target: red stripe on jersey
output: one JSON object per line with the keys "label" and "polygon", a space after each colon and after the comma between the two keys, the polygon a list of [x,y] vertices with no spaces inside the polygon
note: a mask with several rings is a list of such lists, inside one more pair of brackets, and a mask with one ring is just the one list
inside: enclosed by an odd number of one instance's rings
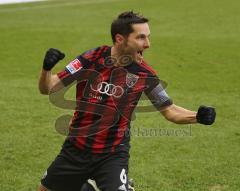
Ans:
{"label": "red stripe on jersey", "polygon": [[129,120],[125,118],[122,117],[120,120],[119,125],[119,127],[116,133],[114,141],[112,145],[111,152],[114,152],[116,147],[117,146],[121,143],[124,137],[125,136],[129,136],[126,134],[126,130],[128,129]]}
{"label": "red stripe on jersey", "polygon": [[[92,147],[92,151],[95,153],[102,153],[105,146],[105,144],[107,140],[110,128],[116,125],[117,122],[115,118],[117,117],[118,113],[117,108],[116,110],[116,105],[114,102],[114,98],[111,96],[109,96],[105,102],[105,108],[102,112],[102,117],[101,122],[98,126],[98,134],[95,135],[94,143],[93,143]],[[105,69],[105,70],[101,72],[101,73],[103,77],[103,81],[105,82],[109,81],[108,83],[111,83],[113,86],[115,82],[116,81],[121,81],[121,78],[109,79],[111,78],[113,73],[111,69]],[[115,72],[118,74],[120,73]]]}
{"label": "red stripe on jersey", "polygon": [[85,53],[83,56],[83,57],[91,62],[96,62],[96,61],[100,56],[100,55],[108,49],[108,46],[103,46],[101,47],[100,47],[95,50],[90,50],[90,51]]}
{"label": "red stripe on jersey", "polygon": [[[105,106],[100,107],[100,105],[95,105],[102,101],[97,99],[93,97],[88,97],[86,101],[87,101],[87,104],[83,107],[86,112],[89,112],[84,114],[81,118],[82,119],[80,123],[79,124],[79,131],[78,136],[76,139],[76,144],[85,146],[89,149],[90,145],[87,143],[88,139],[86,136],[84,137],[83,135],[88,135],[92,130],[94,133],[95,129],[98,133],[97,134],[101,133],[101,135],[103,135],[106,128],[108,128],[109,122],[113,121],[107,117],[107,120],[105,116],[111,116],[112,112],[112,110],[108,113],[100,113],[103,115],[103,119],[99,119],[99,124],[95,125],[93,124],[97,122],[98,121],[94,121],[94,113],[99,115],[99,110],[105,109],[107,112],[109,107]],[[96,79],[96,81],[100,82],[104,81],[108,81],[108,80],[110,76],[111,70],[107,69],[102,71],[98,77],[99,79],[100,80]],[[94,149],[92,150],[98,150],[99,154],[103,151],[99,150],[99,144],[95,147],[90,146]],[[96,93],[95,97],[101,96],[99,92],[94,92]],[[81,100],[82,96],[78,96],[78,100]],[[91,137],[89,138],[93,139],[95,135],[90,135]],[[87,92],[88,94],[90,90],[88,86],[88,88]],[[88,127],[81,128],[87,125]],[[101,138],[98,140],[102,140],[102,136]],[[79,91],[78,89],[77,92]],[[81,105],[80,108],[81,110]]]}
{"label": "red stripe on jersey", "polygon": [[[153,76],[157,73],[144,61],[140,64],[134,64],[128,67],[118,67],[119,71],[115,67],[109,68],[102,66],[105,58],[111,56],[111,47],[106,46],[102,46],[86,53],[80,56],[85,59],[81,60],[82,64],[86,66],[87,71],[80,74],[84,76],[78,79],[89,80],[89,84],[83,81],[78,81],[76,96],[77,100],[81,101],[75,111],[72,121],[72,133],[77,136],[70,138],[78,148],[83,149],[91,150],[92,153],[114,152],[117,146],[125,142],[125,133],[129,127],[131,115],[146,85],[147,78]],[[123,94],[119,97],[110,95],[109,89],[114,87],[121,87]],[[65,70],[57,75],[62,79],[69,75]],[[103,84],[99,84],[99,82],[94,75],[97,74],[101,75],[97,77],[100,78]],[[133,77],[127,78],[127,74],[131,73]],[[90,69],[96,72],[95,74],[91,74]],[[102,115],[102,118],[96,116],[98,114]],[[122,68],[125,72],[120,71]],[[114,118],[119,115],[118,119]],[[85,85],[87,85],[86,91],[85,89]],[[115,89],[113,92],[119,91]],[[77,110],[79,107],[81,111]]]}
{"label": "red stripe on jersey", "polygon": [[[86,143],[87,138],[89,135],[89,131],[92,125],[92,119],[93,115],[87,112],[82,116],[83,121],[82,119],[80,123],[79,124],[78,129],[78,133],[76,139],[76,144],[81,147],[84,147]],[[86,110],[90,112],[94,110],[94,105],[90,104],[92,105],[88,105],[88,110]]]}
{"label": "red stripe on jersey", "polygon": [[63,79],[69,76],[70,75],[72,75],[70,73],[65,70],[62,71],[58,73],[57,74],[58,78],[62,80]]}
{"label": "red stripe on jersey", "polygon": [[99,124],[98,128],[98,132],[95,136],[94,142],[92,146],[92,149],[93,153],[102,153],[106,143],[109,131],[109,130],[113,125],[110,124],[114,124],[115,115],[115,111],[113,110],[111,110],[105,109],[102,116],[103,116],[102,123]]}
{"label": "red stripe on jersey", "polygon": [[154,75],[157,75],[157,72],[156,71],[152,69],[152,67],[148,65],[146,61],[142,60],[142,61],[139,65],[138,63],[139,66],[144,68],[149,71]]}
{"label": "red stripe on jersey", "polygon": [[[124,136],[130,136],[125,134],[125,133],[131,121],[132,113],[135,108],[135,104],[129,104],[132,103],[136,101],[140,98],[141,95],[139,91],[139,87],[141,87],[145,86],[146,80],[148,75],[145,73],[141,73],[141,77],[138,81],[135,86],[132,90],[132,92],[128,93],[127,100],[124,101],[127,103],[125,107],[124,106],[120,112],[122,115],[120,120],[119,123],[118,133],[117,133],[113,142],[112,145],[111,151],[114,152],[115,148],[121,143],[124,138]],[[116,104],[118,104],[117,102]],[[121,104],[120,102],[119,104]]]}
{"label": "red stripe on jersey", "polygon": [[95,68],[92,65],[91,68],[84,73],[84,81],[79,81],[76,88],[76,93],[77,107],[75,113],[78,114],[80,113],[78,112],[84,112],[84,114],[79,117],[78,115],[73,118],[71,126],[77,126],[74,131],[76,131],[72,134],[77,134],[71,139],[74,140],[75,144],[78,148],[85,148],[85,145],[87,138],[88,133],[90,128],[92,124],[92,119],[93,115],[90,113],[88,112],[93,112],[94,110],[95,105],[93,104],[86,104],[86,99],[84,102],[82,99],[84,96],[84,92],[86,89],[87,82],[86,81],[88,76],[91,75],[91,69]]}

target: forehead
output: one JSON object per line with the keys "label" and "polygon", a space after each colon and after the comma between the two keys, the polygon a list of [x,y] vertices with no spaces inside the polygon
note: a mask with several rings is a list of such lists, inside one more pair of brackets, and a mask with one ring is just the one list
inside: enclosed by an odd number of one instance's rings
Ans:
{"label": "forehead", "polygon": [[132,27],[134,31],[132,32],[134,35],[143,34],[147,36],[150,35],[150,31],[148,23],[140,23],[138,24],[133,24]]}

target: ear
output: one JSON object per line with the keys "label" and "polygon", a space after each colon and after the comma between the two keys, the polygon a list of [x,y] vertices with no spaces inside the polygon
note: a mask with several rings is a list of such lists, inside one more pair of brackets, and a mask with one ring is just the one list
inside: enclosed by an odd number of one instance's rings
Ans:
{"label": "ear", "polygon": [[115,37],[117,45],[118,44],[122,44],[124,41],[124,36],[120,34],[116,34]]}

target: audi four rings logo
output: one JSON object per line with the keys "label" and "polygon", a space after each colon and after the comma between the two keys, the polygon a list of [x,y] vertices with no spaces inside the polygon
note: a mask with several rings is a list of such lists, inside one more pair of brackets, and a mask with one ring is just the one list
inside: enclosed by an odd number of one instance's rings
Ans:
{"label": "audi four rings logo", "polygon": [[98,83],[96,87],[93,87],[92,84],[90,86],[93,91],[98,92],[102,94],[105,94],[109,96],[113,96],[117,98],[121,97],[124,93],[124,89],[120,86],[105,82],[102,82]]}

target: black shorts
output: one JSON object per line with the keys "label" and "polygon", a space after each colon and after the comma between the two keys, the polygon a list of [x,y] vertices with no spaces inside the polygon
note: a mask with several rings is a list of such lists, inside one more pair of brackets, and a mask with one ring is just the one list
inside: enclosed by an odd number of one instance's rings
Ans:
{"label": "black shorts", "polygon": [[128,179],[127,177],[128,173],[128,169],[129,153],[126,151],[117,151],[113,153],[103,154],[93,154],[89,152],[83,151],[78,150],[70,141],[66,140],[64,144],[60,153],[49,167],[46,172],[41,181],[41,184],[48,189],[52,191],[80,191],[83,184],[89,179],[94,179],[98,187],[101,191],[127,191]]}

